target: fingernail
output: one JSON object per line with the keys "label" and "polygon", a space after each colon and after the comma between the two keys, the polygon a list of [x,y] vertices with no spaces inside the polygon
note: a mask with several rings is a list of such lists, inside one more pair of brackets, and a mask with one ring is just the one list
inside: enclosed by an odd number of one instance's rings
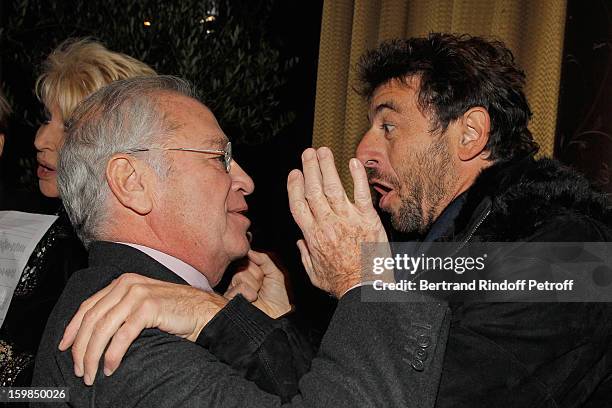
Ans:
{"label": "fingernail", "polygon": [[113,374],[114,370],[110,369],[111,368],[104,367],[104,374],[107,376],[111,376]]}
{"label": "fingernail", "polygon": [[359,168],[359,163],[358,159],[354,158],[353,157],[350,161],[350,165],[354,168],[356,169]]}
{"label": "fingernail", "polygon": [[319,158],[327,158],[329,155],[329,150],[327,147],[323,147],[317,150],[317,154]]}
{"label": "fingernail", "polygon": [[64,338],[62,338],[58,346],[58,349],[62,351],[64,351]]}
{"label": "fingernail", "polygon": [[83,375],[83,371],[76,363],[74,366],[74,371],[76,376],[78,377],[82,377]]}
{"label": "fingernail", "polygon": [[288,177],[288,180],[295,180],[299,179],[301,172],[300,170],[296,169],[295,169],[291,171]]}
{"label": "fingernail", "polygon": [[305,160],[309,160],[314,158],[315,153],[314,149],[310,148],[304,151],[302,157]]}
{"label": "fingernail", "polygon": [[85,374],[84,379],[85,384],[89,386],[93,384],[93,383],[89,374]]}

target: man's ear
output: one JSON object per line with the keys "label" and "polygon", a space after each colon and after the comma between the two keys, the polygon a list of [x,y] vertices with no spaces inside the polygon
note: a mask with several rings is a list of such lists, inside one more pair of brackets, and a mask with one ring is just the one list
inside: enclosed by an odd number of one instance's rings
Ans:
{"label": "man's ear", "polygon": [[484,158],[488,157],[488,153],[485,148],[489,139],[490,127],[490,117],[488,111],[483,107],[473,107],[464,113],[462,124],[462,133],[459,140],[458,153],[459,158],[463,161],[468,161],[480,155]]}
{"label": "man's ear", "polygon": [[153,207],[151,179],[152,175],[148,167],[131,155],[123,154],[117,154],[110,159],[107,165],[106,172],[106,178],[111,190],[117,199],[123,206],[132,210],[140,215],[145,215],[149,213]]}
{"label": "man's ear", "polygon": [[4,133],[0,133],[0,157],[1,157],[3,152],[5,141],[5,137]]}

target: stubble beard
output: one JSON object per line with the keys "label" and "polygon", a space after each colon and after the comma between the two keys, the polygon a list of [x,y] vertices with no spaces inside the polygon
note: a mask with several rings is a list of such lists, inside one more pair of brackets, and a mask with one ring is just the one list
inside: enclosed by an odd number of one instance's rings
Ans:
{"label": "stubble beard", "polygon": [[444,135],[440,135],[426,151],[414,153],[407,163],[412,163],[401,167],[406,168],[405,174],[401,174],[397,189],[400,200],[400,206],[397,212],[393,213],[391,217],[391,223],[396,230],[405,233],[413,233],[417,232],[422,235],[426,233],[442,210],[442,206],[447,204],[451,189],[457,179],[455,170],[451,160],[449,149]]}

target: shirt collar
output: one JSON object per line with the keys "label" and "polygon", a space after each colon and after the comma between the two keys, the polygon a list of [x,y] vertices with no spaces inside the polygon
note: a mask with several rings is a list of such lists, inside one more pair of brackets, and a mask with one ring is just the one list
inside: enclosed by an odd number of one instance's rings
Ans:
{"label": "shirt collar", "polygon": [[184,280],[191,286],[198,288],[205,291],[211,292],[213,291],[206,277],[192,266],[179,259],[160,251],[138,244],[123,242],[117,242],[117,243],[129,246],[141,251],[155,260]]}

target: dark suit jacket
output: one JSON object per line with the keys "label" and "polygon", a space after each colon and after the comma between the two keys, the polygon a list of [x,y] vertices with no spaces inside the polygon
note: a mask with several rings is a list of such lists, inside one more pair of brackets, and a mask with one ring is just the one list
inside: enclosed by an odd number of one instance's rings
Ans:
{"label": "dark suit jacket", "polygon": [[[185,284],[179,277],[140,251],[124,245],[98,241],[90,247],[90,267],[74,274],[51,315],[37,355],[34,379],[35,386],[69,386],[71,406],[148,407],[227,406],[264,407],[281,406],[280,398],[261,390],[199,345],[155,329],[145,330],[129,349],[121,365],[111,377],[104,377],[100,369],[93,387],[86,387],[81,379],[74,376],[70,351],[60,352],[57,347],[66,326],[82,302],[124,272],[138,272],[146,276],[171,282]],[[440,378],[441,365],[449,321],[447,305],[437,303],[362,302],[361,289],[355,289],[342,298],[309,372],[300,379],[299,392],[286,406],[322,407],[368,407],[372,406],[425,407],[433,406]],[[410,322],[420,322],[417,329],[426,331],[416,341],[426,339],[430,357],[414,360],[412,352],[416,326]]]}

